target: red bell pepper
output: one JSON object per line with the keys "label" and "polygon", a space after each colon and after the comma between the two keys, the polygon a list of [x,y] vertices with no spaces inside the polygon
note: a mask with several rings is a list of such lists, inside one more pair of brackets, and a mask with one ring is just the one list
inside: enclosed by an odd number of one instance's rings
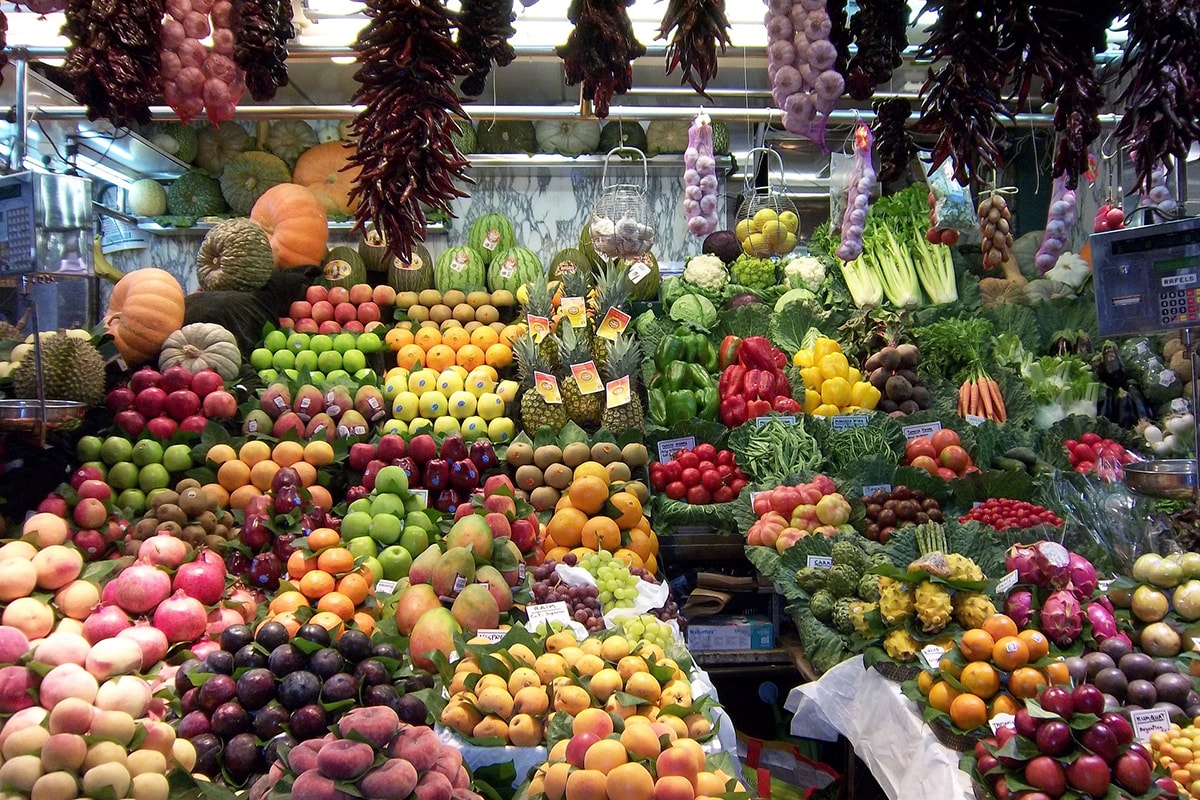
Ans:
{"label": "red bell pepper", "polygon": [[779,395],[774,398],[771,404],[773,410],[779,413],[786,414],[798,414],[802,410],[800,404],[790,396],[783,395]]}
{"label": "red bell pepper", "polygon": [[751,420],[767,414],[772,410],[770,401],[765,399],[751,400],[747,402],[748,416]]}
{"label": "red bell pepper", "polygon": [[732,394],[723,397],[719,407],[719,415],[723,424],[731,428],[740,426],[746,422],[748,418],[747,402],[741,394]]}
{"label": "red bell pepper", "polygon": [[791,396],[791,388],[790,383],[782,370],[776,370],[775,375],[775,394],[782,396]]}
{"label": "red bell pepper", "polygon": [[775,358],[772,352],[774,348],[766,337],[756,336],[743,339],[738,350],[738,361],[749,369],[764,369],[769,370],[775,368]]}
{"label": "red bell pepper", "polygon": [[744,378],[747,371],[745,367],[739,364],[731,364],[724,369],[719,380],[718,387],[719,394],[722,399],[734,395],[742,395]]}
{"label": "red bell pepper", "polygon": [[727,335],[720,344],[718,354],[718,360],[719,366],[722,370],[732,364],[737,363],[739,350],[742,341],[741,338],[733,335]]}
{"label": "red bell pepper", "polygon": [[774,366],[781,371],[787,364],[788,360],[783,351],[777,348],[772,348],[773,352]]}
{"label": "red bell pepper", "polygon": [[743,383],[743,393],[748,400],[769,399],[775,396],[776,385],[775,376],[771,371],[763,369],[750,369],[746,373]]}

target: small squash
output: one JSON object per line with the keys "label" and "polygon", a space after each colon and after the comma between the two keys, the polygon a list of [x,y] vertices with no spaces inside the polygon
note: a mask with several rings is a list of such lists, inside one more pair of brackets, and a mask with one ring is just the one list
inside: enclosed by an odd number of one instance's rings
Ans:
{"label": "small squash", "polygon": [[311,148],[304,152],[296,163],[293,175],[293,183],[308,187],[321,200],[327,213],[350,215],[354,213],[358,205],[357,198],[351,199],[350,192],[362,169],[358,166],[348,169],[349,159],[355,152],[354,146],[337,141],[331,141]]}
{"label": "small squash", "polygon": [[310,189],[293,183],[286,183],[271,187],[255,203],[250,216],[266,233],[270,241],[276,269],[289,269],[301,266],[322,264],[328,241],[325,207]]}
{"label": "small squash", "polygon": [[318,144],[318,133],[304,120],[281,120],[269,123],[264,122],[259,125],[259,144],[269,152],[281,158],[290,166],[295,165],[300,156],[307,150]]}
{"label": "small squash", "polygon": [[225,167],[220,176],[221,191],[226,201],[235,214],[246,215],[265,191],[276,185],[290,181],[291,174],[286,163],[280,158],[269,153],[258,151],[249,151],[234,156]]}
{"label": "small squash", "polygon": [[544,153],[556,153],[569,156],[575,156],[596,151],[601,137],[601,127],[598,120],[564,120],[542,120],[535,125],[535,134],[539,150]]}
{"label": "small squash", "polygon": [[234,335],[221,325],[206,322],[189,324],[169,335],[163,343],[158,363],[160,371],[179,365],[183,366],[193,373],[206,369],[216,372],[226,381],[233,380],[239,374],[242,358]]}
{"label": "small squash", "polygon": [[112,337],[127,366],[136,366],[146,363],[157,355],[167,337],[182,327],[185,311],[183,290],[176,278],[167,271],[153,267],[139,269],[124,275],[113,289],[104,319],[106,330]]}
{"label": "small squash", "polygon": [[206,235],[199,248],[196,265],[198,282],[202,290],[230,290],[255,291],[262,288],[268,281],[274,268],[274,258],[270,241],[263,229],[251,220],[244,218],[234,218],[217,223]]}

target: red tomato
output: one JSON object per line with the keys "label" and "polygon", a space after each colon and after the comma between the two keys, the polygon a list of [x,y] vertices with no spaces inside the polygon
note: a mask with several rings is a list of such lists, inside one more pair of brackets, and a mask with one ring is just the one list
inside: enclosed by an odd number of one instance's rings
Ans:
{"label": "red tomato", "polygon": [[715,446],[709,443],[700,443],[695,447],[693,451],[701,461],[715,461],[717,453]]}
{"label": "red tomato", "polygon": [[732,476],[734,473],[733,467],[727,464],[721,464],[716,467],[716,471],[723,477]]}
{"label": "red tomato", "polygon": [[935,458],[938,452],[933,446],[929,437],[917,437],[908,442],[906,446],[905,456],[907,461],[913,465],[914,460],[921,456],[925,456],[931,459]]}
{"label": "red tomato", "polygon": [[730,486],[722,486],[713,493],[713,501],[717,503],[723,503],[732,501],[736,495]]}
{"label": "red tomato", "polygon": [[953,471],[945,467],[939,467],[936,471],[936,475],[944,480],[951,480],[959,476]]}
{"label": "red tomato", "polygon": [[699,470],[695,468],[684,468],[681,473],[680,479],[684,485],[690,488],[700,484],[701,474]]}
{"label": "red tomato", "polygon": [[694,451],[683,451],[677,459],[683,469],[692,468],[697,468],[699,464],[700,459]]}
{"label": "red tomato", "polygon": [[686,495],[688,504],[699,505],[706,505],[710,503],[712,498],[710,492],[702,486],[697,485],[688,489]]}
{"label": "red tomato", "polygon": [[[747,481],[741,478],[735,478],[729,485],[735,494],[739,493],[747,486]],[[760,495],[755,498],[755,513],[766,513],[758,510],[760,504],[764,506],[769,510],[769,500]]]}
{"label": "red tomato", "polygon": [[687,487],[680,481],[675,481],[668,484],[666,488],[666,493],[668,497],[674,500],[682,500],[687,494]]}
{"label": "red tomato", "polygon": [[735,460],[733,453],[726,449],[717,452],[716,463],[720,465],[733,465]]}
{"label": "red tomato", "polygon": [[930,475],[938,475],[939,465],[931,455],[921,454],[912,459],[910,466],[927,471]]}
{"label": "red tomato", "polygon": [[970,459],[969,455],[965,449],[957,445],[949,445],[940,451],[939,460],[942,466],[956,473],[960,472],[966,468],[970,463]]}
{"label": "red tomato", "polygon": [[716,466],[712,460],[702,460],[696,467],[702,472],[712,471]]}
{"label": "red tomato", "polygon": [[959,436],[953,429],[943,428],[932,435],[930,441],[934,450],[939,453],[951,446],[961,445],[961,441]]}
{"label": "red tomato", "polygon": [[681,479],[682,467],[677,459],[663,464],[663,478],[668,483],[674,482]]}
{"label": "red tomato", "polygon": [[[761,517],[771,510],[771,505],[769,493],[764,492],[759,494],[755,497],[752,505],[755,513]],[[744,485],[738,486],[736,480],[729,485],[736,491],[740,491]]]}
{"label": "red tomato", "polygon": [[715,470],[701,471],[701,485],[710,492],[715,492],[723,486],[723,476]]}

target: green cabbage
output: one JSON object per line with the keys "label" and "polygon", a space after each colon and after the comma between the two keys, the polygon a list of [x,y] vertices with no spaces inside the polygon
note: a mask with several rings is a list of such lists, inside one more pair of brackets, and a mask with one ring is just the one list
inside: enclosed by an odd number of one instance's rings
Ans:
{"label": "green cabbage", "polygon": [[691,293],[675,299],[671,306],[669,314],[671,319],[683,323],[687,323],[706,329],[711,329],[718,322],[718,312],[714,304],[707,298],[697,294]]}

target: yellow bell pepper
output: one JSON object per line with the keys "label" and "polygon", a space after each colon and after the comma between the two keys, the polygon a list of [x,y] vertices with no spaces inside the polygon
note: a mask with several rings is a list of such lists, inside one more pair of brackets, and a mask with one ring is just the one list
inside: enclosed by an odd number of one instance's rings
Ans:
{"label": "yellow bell pepper", "polygon": [[804,395],[804,412],[812,415],[821,404],[822,399],[819,391],[806,388]]}
{"label": "yellow bell pepper", "polygon": [[823,336],[817,338],[814,344],[813,349],[814,362],[819,363],[822,358],[831,353],[841,353],[841,348],[837,341]]}
{"label": "yellow bell pepper", "polygon": [[835,352],[824,355],[818,362],[821,373],[825,379],[830,379],[835,377],[839,377],[845,380],[848,378],[849,364],[847,358],[840,352]]}
{"label": "yellow bell pepper", "polygon": [[813,351],[810,349],[802,349],[796,352],[792,360],[793,365],[801,368],[814,366],[813,357]]}
{"label": "yellow bell pepper", "polygon": [[856,368],[849,365],[846,378],[852,385],[861,381],[863,377],[860,371]]}
{"label": "yellow bell pepper", "polygon": [[874,409],[881,398],[881,392],[868,382],[862,381],[851,385],[850,396],[850,402],[863,408],[868,409]]}
{"label": "yellow bell pepper", "polygon": [[833,405],[840,408],[851,403],[851,387],[844,377],[832,377],[823,383],[821,389],[821,396],[823,404]]}
{"label": "yellow bell pepper", "polygon": [[815,366],[800,369],[800,373],[806,389],[815,390],[819,392],[821,385],[825,379],[820,368]]}
{"label": "yellow bell pepper", "polygon": [[837,406],[825,403],[823,403],[816,408],[813,412],[814,415],[819,416],[831,417],[839,414],[840,410]]}

